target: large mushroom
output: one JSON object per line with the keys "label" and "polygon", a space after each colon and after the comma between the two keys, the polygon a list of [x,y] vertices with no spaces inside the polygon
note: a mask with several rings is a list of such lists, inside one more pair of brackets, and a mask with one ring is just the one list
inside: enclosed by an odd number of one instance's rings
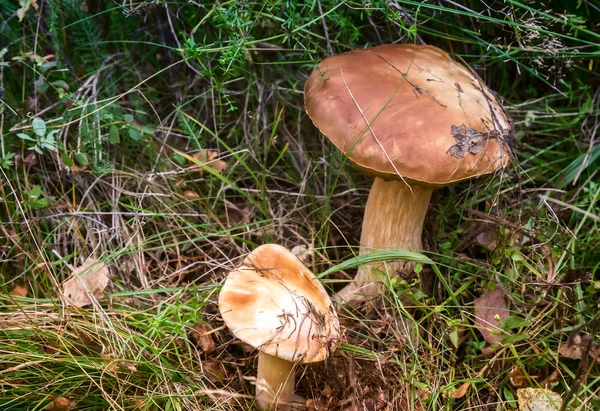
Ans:
{"label": "large mushroom", "polygon": [[340,340],[340,328],[337,314],[327,293],[316,277],[286,248],[273,244],[267,244],[259,247],[246,257],[241,266],[229,274],[219,296],[219,309],[226,324],[237,338],[259,350],[256,390],[256,400],[259,407],[282,410],[289,408],[293,398],[295,379],[294,366],[298,364],[324,361],[337,347]]}
{"label": "large mushroom", "polygon": [[[378,250],[401,249],[420,250],[423,223],[433,189],[456,182],[495,172],[505,167],[511,158],[514,138],[512,121],[495,94],[473,73],[436,47],[407,44],[397,44],[359,50],[325,59],[311,75],[305,86],[305,108],[315,126],[357,167],[375,178],[366,205],[360,242],[360,255]],[[339,292],[336,299],[350,306],[382,293],[382,275],[412,272],[414,263],[393,262],[360,267],[354,280]]]}

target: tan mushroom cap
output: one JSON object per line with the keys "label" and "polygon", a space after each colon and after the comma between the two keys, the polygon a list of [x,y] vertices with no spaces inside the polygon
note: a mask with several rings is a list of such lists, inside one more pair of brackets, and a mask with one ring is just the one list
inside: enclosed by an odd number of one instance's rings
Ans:
{"label": "tan mushroom cap", "polygon": [[219,309],[226,324],[239,339],[267,354],[291,361],[306,363],[322,361],[332,353],[339,343],[340,331],[337,314],[327,293],[313,273],[285,248],[274,244],[267,244],[259,247],[246,257],[241,266],[229,274],[219,296]]}
{"label": "tan mushroom cap", "polygon": [[445,52],[433,46],[417,46],[410,44],[397,44],[359,50],[325,59],[311,75],[305,86],[305,101],[306,111],[318,129],[346,154],[352,162],[367,173],[389,179],[401,178],[432,185],[442,185],[492,172],[507,165],[511,156],[513,133],[512,121],[493,92],[475,75],[454,60]]}

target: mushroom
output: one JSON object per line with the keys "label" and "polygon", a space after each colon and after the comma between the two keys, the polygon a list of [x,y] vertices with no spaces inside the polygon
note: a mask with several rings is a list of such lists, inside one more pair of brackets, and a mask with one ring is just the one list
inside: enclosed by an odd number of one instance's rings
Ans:
{"label": "mushroom", "polygon": [[[423,223],[433,189],[456,182],[492,173],[505,167],[513,155],[514,133],[512,121],[497,97],[478,76],[454,60],[445,52],[433,46],[398,44],[358,50],[324,59],[305,84],[305,108],[316,127],[358,168],[375,178],[367,202],[363,220],[359,254],[363,255],[378,250],[400,249],[421,250]],[[361,266],[353,281],[340,291],[334,299],[352,306],[381,293],[383,289],[381,280],[382,274],[412,273],[415,263],[397,262]]]}
{"label": "mushroom", "polygon": [[219,295],[219,309],[226,324],[237,338],[259,350],[256,390],[256,402],[261,409],[288,409],[293,396],[295,382],[294,365],[323,361],[334,352],[340,342],[340,328],[337,314],[330,299],[322,285],[309,269],[284,247],[273,244],[266,244],[257,248],[245,258],[241,266],[229,274]]}

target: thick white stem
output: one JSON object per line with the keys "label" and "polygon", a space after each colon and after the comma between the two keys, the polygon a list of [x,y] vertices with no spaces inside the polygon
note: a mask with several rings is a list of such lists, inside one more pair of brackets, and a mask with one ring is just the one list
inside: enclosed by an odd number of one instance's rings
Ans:
{"label": "thick white stem", "polygon": [[293,369],[294,363],[263,353],[259,353],[256,389],[256,400],[257,404],[261,410],[267,409],[272,410],[288,410],[292,401],[295,383],[295,375]]}
{"label": "thick white stem", "polygon": [[[422,231],[424,221],[431,195],[432,189],[413,184],[409,187],[404,181],[387,181],[376,177],[369,195],[364,216],[360,244],[360,255],[380,250],[407,249],[415,252],[422,248]],[[382,293],[381,272],[387,272],[393,276],[398,274],[411,272],[414,267],[414,263],[402,262],[390,262],[370,265],[360,267],[353,281],[341,290],[335,297],[336,302],[350,306],[354,306],[363,301],[374,298]]]}

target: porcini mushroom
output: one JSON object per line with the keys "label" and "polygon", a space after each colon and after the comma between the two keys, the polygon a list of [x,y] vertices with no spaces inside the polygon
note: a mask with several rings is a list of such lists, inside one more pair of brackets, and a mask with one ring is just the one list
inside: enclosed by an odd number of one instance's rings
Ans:
{"label": "porcini mushroom", "polygon": [[266,244],[257,248],[245,258],[241,266],[229,274],[219,296],[219,309],[226,324],[237,338],[259,350],[256,390],[256,400],[259,407],[282,410],[288,408],[293,395],[295,382],[294,365],[322,361],[329,357],[339,344],[340,330],[337,314],[330,299],[322,285],[309,269],[284,247],[273,244]]}
{"label": "porcini mushroom", "polygon": [[[495,94],[473,73],[436,47],[407,44],[397,44],[358,50],[324,59],[305,84],[305,108],[316,127],[357,167],[375,178],[367,202],[363,220],[359,254],[388,249],[420,250],[423,223],[433,189],[456,182],[492,173],[505,167],[511,158],[514,138],[512,121]],[[354,280],[339,292],[335,299],[353,306],[382,292],[380,273],[386,271],[391,274],[411,272],[415,263],[394,262],[360,267]]]}

